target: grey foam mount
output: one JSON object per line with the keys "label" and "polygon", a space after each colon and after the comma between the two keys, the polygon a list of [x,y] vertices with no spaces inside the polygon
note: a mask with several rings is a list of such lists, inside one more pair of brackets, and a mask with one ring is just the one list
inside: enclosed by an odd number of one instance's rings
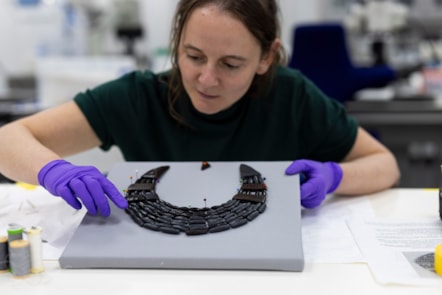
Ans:
{"label": "grey foam mount", "polygon": [[304,267],[301,230],[301,213],[298,176],[288,176],[283,173],[290,162],[210,162],[210,168],[201,169],[201,162],[123,162],[115,165],[110,172],[108,178],[122,191],[126,189],[145,172],[160,166],[170,166],[167,174],[163,175],[155,190],[159,197],[166,202],[178,207],[200,208],[216,206],[225,203],[240,190],[240,164],[246,164],[259,171],[265,180],[267,191],[265,211],[245,225],[225,231],[202,235],[170,234],[145,228],[135,223],[129,214],[111,204],[112,215],[108,218],[86,215],[59,259],[60,266],[65,269],[106,268],[213,269],[273,270],[302,271]]}

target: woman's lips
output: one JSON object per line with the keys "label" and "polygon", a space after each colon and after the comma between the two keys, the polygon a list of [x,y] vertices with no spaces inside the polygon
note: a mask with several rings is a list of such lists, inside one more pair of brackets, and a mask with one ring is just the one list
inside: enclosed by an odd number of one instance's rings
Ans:
{"label": "woman's lips", "polygon": [[198,91],[198,94],[202,97],[206,99],[214,99],[218,97],[218,95],[211,95]]}

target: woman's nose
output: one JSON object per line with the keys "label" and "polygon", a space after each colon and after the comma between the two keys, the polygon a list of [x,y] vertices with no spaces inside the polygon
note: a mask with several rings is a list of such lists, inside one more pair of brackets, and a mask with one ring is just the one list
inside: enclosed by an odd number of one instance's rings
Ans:
{"label": "woman's nose", "polygon": [[206,64],[206,65],[202,67],[198,80],[201,84],[207,87],[217,86],[219,82],[215,67],[208,64]]}

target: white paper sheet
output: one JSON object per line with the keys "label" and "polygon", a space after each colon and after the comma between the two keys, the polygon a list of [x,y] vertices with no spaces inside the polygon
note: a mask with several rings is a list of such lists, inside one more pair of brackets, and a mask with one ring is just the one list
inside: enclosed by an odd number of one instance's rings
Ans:
{"label": "white paper sheet", "polygon": [[434,259],[433,255],[436,246],[442,242],[442,224],[441,220],[433,219],[416,219],[412,220],[398,219],[376,219],[353,219],[348,221],[349,226],[363,255],[367,260],[369,266],[378,282],[382,284],[398,284],[420,286],[442,286],[442,276],[437,275],[433,270]]}
{"label": "white paper sheet", "polygon": [[25,187],[14,184],[2,184],[0,187],[0,235],[7,236],[7,230],[10,224],[17,224],[25,228],[33,226],[42,226],[42,238],[43,242],[42,253],[44,259],[58,259],[87,210],[83,209],[78,211],[72,208],[64,202],[61,198],[53,196],[43,188],[39,186],[31,187]]}
{"label": "white paper sheet", "polygon": [[303,209],[302,214],[302,233],[305,261],[316,263],[357,263],[366,261],[359,249],[346,222],[348,218],[363,217],[371,218],[375,216],[368,197],[363,196],[359,197],[345,197],[329,196],[327,200],[320,206],[312,210]]}

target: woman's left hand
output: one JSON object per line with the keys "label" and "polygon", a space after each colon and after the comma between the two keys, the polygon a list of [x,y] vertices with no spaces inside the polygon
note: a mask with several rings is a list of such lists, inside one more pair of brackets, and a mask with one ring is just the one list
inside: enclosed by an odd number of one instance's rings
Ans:
{"label": "woman's left hand", "polygon": [[307,208],[313,208],[318,206],[322,203],[326,196],[326,195],[335,191],[341,182],[343,174],[341,167],[336,162],[324,162],[326,163],[303,159],[294,161],[284,172],[288,175],[292,175],[302,173],[305,179],[301,183],[301,205]]}

